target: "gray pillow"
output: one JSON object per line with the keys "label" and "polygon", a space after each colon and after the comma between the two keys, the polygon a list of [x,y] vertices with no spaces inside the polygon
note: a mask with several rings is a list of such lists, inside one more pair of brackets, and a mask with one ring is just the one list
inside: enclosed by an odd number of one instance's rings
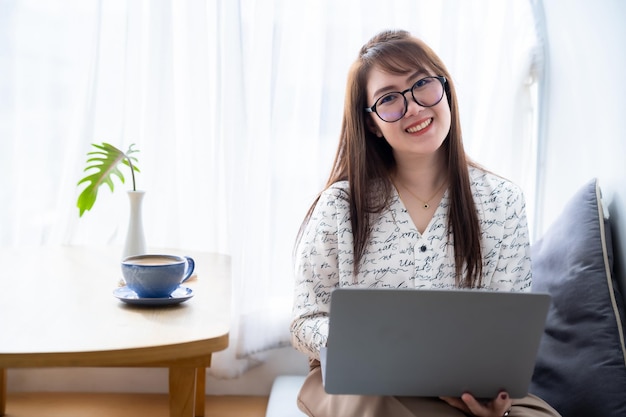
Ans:
{"label": "gray pillow", "polygon": [[613,256],[609,220],[603,216],[600,188],[594,178],[578,191],[567,204],[562,213],[541,239],[532,245],[533,279],[533,291],[551,293],[552,301],[539,351],[530,391],[545,400],[565,417],[599,417],[626,416],[626,355],[622,321],[624,314],[622,299],[613,274]]}

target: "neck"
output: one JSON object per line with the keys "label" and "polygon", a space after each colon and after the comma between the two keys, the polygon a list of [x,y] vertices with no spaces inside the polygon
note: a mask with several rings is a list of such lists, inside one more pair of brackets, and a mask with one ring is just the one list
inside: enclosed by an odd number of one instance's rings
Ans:
{"label": "neck", "polygon": [[441,186],[442,182],[446,181],[447,173],[447,165],[441,152],[438,152],[430,158],[416,158],[408,160],[396,159],[397,162],[396,169],[393,175],[393,179],[396,185],[400,184],[413,192],[418,193],[418,195],[430,195]]}

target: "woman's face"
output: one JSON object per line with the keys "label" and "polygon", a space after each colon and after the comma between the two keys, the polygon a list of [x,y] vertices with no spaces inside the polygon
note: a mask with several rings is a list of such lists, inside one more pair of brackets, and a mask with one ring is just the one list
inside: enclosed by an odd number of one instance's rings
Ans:
{"label": "woman's face", "polygon": [[[431,107],[422,107],[414,101],[410,91],[405,94],[408,105],[406,114],[397,121],[389,123],[384,121],[375,113],[366,114],[368,128],[383,140],[387,141],[393,149],[396,159],[404,157],[421,156],[432,156],[441,146],[449,132],[451,124],[451,115],[447,97],[445,93],[439,103]],[[382,71],[379,67],[375,66],[370,72],[367,84],[367,107],[371,106],[382,96],[390,92],[401,92],[412,87],[418,80],[431,76],[440,75],[423,71],[399,75]]]}

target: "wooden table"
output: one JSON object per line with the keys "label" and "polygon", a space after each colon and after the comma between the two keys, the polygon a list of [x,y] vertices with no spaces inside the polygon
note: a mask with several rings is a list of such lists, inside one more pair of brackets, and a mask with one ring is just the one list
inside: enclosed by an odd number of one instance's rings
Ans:
{"label": "wooden table", "polygon": [[0,294],[0,416],[5,414],[7,385],[6,368],[73,367],[168,367],[169,373],[170,417],[202,416],[204,412],[205,386],[205,368],[210,366],[212,353],[228,347],[230,312],[230,258],[226,255],[151,249],[151,253],[185,254],[194,257],[197,275],[183,285],[193,289],[194,297],[182,303],[163,307],[129,306],[112,295],[121,278],[120,262],[121,249],[114,247],[66,247],[3,248],[0,254],[2,290]]}

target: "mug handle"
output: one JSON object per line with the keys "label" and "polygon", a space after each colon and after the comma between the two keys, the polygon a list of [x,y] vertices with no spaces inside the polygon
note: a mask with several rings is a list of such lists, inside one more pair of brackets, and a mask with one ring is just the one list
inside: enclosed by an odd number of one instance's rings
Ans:
{"label": "mug handle", "polygon": [[182,283],[186,281],[190,278],[194,271],[195,267],[195,262],[192,257],[187,256],[183,256],[186,260],[187,266],[185,272],[185,274],[181,282]]}

